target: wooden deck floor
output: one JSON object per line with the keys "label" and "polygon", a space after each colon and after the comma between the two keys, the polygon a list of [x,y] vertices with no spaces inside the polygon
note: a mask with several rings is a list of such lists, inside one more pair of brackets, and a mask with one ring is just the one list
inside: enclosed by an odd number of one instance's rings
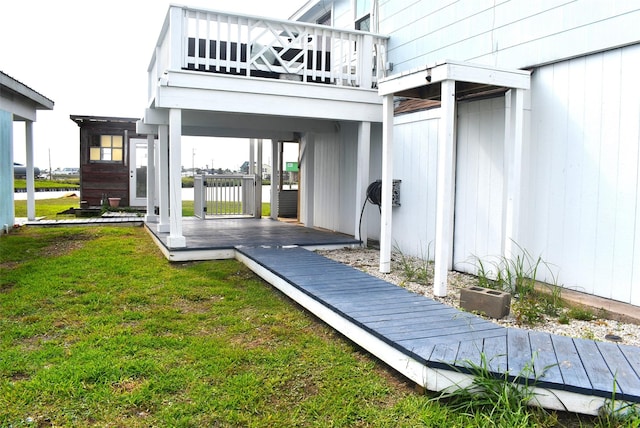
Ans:
{"label": "wooden deck floor", "polygon": [[147,223],[148,229],[168,259],[174,261],[202,260],[231,258],[235,258],[235,247],[252,247],[269,246],[280,247],[292,245],[314,249],[319,248],[335,248],[359,245],[359,241],[345,234],[305,227],[301,225],[283,222],[265,218],[261,219],[245,218],[221,218],[204,220],[193,217],[184,217],[182,223],[182,227],[187,246],[183,248],[170,248],[167,244],[168,233],[157,232],[156,224]]}
{"label": "wooden deck floor", "polygon": [[640,348],[499,326],[472,314],[457,310],[301,248],[245,248],[238,248],[238,257],[264,278],[351,339],[416,382],[432,390],[441,390],[457,383],[470,383],[470,367],[483,365],[483,357],[494,376],[505,376],[535,388],[539,404],[547,408],[593,414],[609,399],[640,403]]}

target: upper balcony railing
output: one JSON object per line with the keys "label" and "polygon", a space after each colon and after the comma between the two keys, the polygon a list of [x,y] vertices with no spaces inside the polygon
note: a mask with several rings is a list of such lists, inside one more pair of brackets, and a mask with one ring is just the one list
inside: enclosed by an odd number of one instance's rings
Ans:
{"label": "upper balcony railing", "polygon": [[171,6],[160,35],[149,68],[149,97],[153,96],[154,87],[166,70],[190,70],[244,76],[285,79],[289,80],[366,88],[374,88],[384,70],[387,37],[360,31],[346,30],[294,21],[287,21],[176,6]]}

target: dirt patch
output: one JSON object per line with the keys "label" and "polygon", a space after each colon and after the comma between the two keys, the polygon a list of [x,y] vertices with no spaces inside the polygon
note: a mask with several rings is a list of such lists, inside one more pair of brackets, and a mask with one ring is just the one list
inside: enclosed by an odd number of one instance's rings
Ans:
{"label": "dirt patch", "polygon": [[65,255],[82,248],[86,242],[95,238],[96,237],[88,233],[80,233],[78,234],[63,236],[41,249],[41,253],[43,256],[56,257]]}
{"label": "dirt patch", "polygon": [[28,380],[30,379],[30,375],[26,373],[22,372],[14,372],[10,377],[11,381],[16,382]]}
{"label": "dirt patch", "polygon": [[172,305],[177,310],[183,314],[204,314],[209,312],[215,303],[223,299],[223,296],[212,296],[208,297],[194,296],[186,296],[186,297],[175,300]]}
{"label": "dirt patch", "polygon": [[[5,284],[0,284],[0,294],[10,292],[15,286],[15,284],[11,283],[7,283]],[[4,267],[3,265],[2,267]]]}
{"label": "dirt patch", "polygon": [[145,380],[142,378],[138,378],[136,379],[127,379],[117,382],[112,387],[116,392],[123,393],[130,393],[140,388],[144,384]]}

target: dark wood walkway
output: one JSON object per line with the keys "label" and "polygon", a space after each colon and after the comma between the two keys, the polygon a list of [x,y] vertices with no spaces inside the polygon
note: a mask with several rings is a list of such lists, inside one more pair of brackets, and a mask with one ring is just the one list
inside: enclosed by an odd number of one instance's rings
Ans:
{"label": "dark wood walkway", "polygon": [[[470,367],[483,365],[483,356],[494,376],[505,376],[526,384],[551,391],[567,410],[588,413],[594,413],[593,397],[621,400],[640,403],[640,348],[610,343],[599,342],[513,328],[504,328],[472,314],[457,310],[301,248],[255,248],[243,247],[236,250],[315,301],[402,353],[428,367],[459,373],[470,373]],[[578,405],[576,395],[583,396],[586,402]],[[564,399],[562,392],[571,393]]]}

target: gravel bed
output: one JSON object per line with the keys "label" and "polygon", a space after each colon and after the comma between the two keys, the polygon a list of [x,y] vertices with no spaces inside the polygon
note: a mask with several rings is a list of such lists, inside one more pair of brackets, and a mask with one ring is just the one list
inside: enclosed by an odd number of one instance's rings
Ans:
{"label": "gravel bed", "polygon": [[[343,250],[317,251],[317,253],[334,260],[353,267],[389,282],[453,307],[459,308],[459,301],[460,289],[477,285],[477,278],[471,275],[454,272],[449,273],[448,297],[434,297],[432,285],[426,285],[406,279],[403,267],[406,263],[411,263],[415,269],[425,271],[427,282],[431,282],[433,275],[431,263],[425,268],[425,262],[419,259],[393,253],[391,263],[391,273],[385,274],[379,272],[379,251],[372,249],[341,249]],[[607,336],[617,336],[616,341],[627,345],[640,346],[640,325],[620,322],[601,318],[590,321],[583,321],[571,319],[568,324],[558,323],[558,317],[545,316],[544,321],[533,326],[521,324],[511,315],[500,320],[484,317],[497,324],[507,327],[516,327],[578,338],[582,338],[608,342]],[[598,308],[593,308],[596,314]]]}

